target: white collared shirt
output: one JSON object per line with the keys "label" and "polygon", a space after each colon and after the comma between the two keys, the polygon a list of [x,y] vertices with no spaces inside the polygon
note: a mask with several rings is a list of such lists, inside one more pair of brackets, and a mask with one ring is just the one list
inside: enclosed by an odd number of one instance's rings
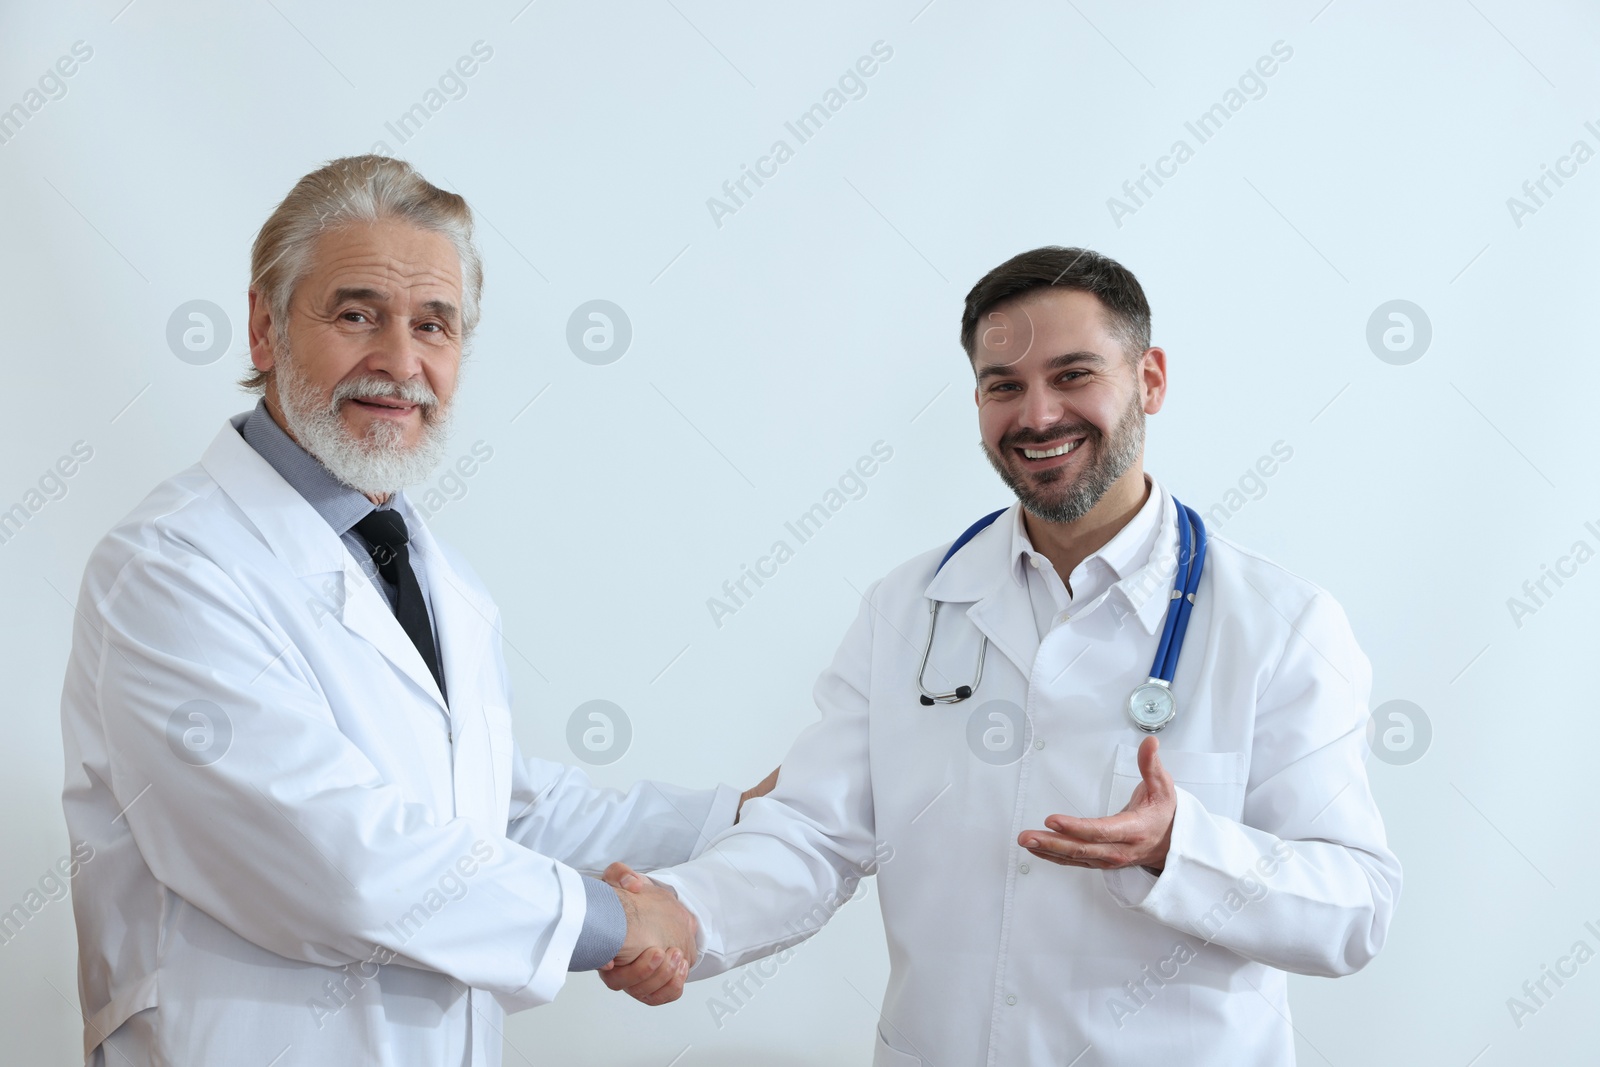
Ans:
{"label": "white collared shirt", "polygon": [[1054,627],[1094,610],[1114,584],[1132,575],[1149,561],[1160,525],[1162,496],[1148,474],[1144,475],[1146,498],[1141,508],[1104,546],[1087,556],[1073,570],[1065,584],[1049,558],[1034,548],[1026,530],[1023,508],[1015,508],[1011,551],[1013,579],[1026,587],[1041,641]]}

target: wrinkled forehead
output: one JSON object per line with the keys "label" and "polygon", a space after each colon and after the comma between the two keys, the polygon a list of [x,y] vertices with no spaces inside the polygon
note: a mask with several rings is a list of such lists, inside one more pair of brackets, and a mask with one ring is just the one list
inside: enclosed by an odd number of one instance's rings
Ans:
{"label": "wrinkled forehead", "polygon": [[1017,370],[1073,352],[1097,352],[1108,356],[1120,350],[1103,303],[1090,292],[1061,289],[1039,289],[1001,303],[981,315],[974,331],[973,371],[982,377],[1000,367]]}
{"label": "wrinkled forehead", "polygon": [[312,248],[304,283],[313,299],[323,300],[338,292],[361,291],[367,298],[387,301],[444,300],[459,305],[462,288],[462,267],[457,249],[446,235],[398,222],[347,225],[319,237]]}

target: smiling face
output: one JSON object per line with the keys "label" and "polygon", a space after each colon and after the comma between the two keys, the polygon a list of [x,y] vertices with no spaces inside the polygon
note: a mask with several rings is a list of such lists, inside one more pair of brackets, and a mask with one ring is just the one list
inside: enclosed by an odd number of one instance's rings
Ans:
{"label": "smiling face", "polygon": [[1119,504],[1143,495],[1144,415],[1159,412],[1165,393],[1165,354],[1151,347],[1130,363],[1124,344],[1112,330],[1103,304],[1091,292],[1043,287],[997,306],[981,318],[974,339],[975,394],[984,449],[992,465],[1031,515],[1048,522],[1071,523],[1089,513],[1109,495]]}
{"label": "smiling face", "polygon": [[256,291],[250,293],[252,362],[260,370],[273,372],[265,400],[272,418],[344,483],[372,496],[385,496],[428,475],[442,455],[462,352],[460,257],[447,237],[399,221],[345,226],[318,239],[312,267],[294,288],[288,323],[273,323],[267,301]]}

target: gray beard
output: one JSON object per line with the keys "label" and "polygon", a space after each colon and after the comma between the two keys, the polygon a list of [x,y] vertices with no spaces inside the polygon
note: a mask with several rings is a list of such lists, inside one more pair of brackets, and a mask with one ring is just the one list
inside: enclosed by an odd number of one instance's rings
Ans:
{"label": "gray beard", "polygon": [[[390,495],[427,478],[443,460],[448,442],[452,413],[450,406],[441,407],[432,391],[422,382],[397,383],[388,379],[366,378],[340,382],[325,405],[310,382],[299,374],[285,341],[276,351],[273,387],[288,428],[300,444],[341,483],[367,495]],[[377,421],[360,437],[349,431],[340,414],[342,401],[354,396],[386,395],[422,405],[422,437],[414,447],[406,448],[401,426]]]}
{"label": "gray beard", "polygon": [[996,452],[983,443],[983,450],[991,465],[1029,513],[1040,520],[1055,523],[1071,523],[1088,513],[1118,479],[1129,470],[1142,453],[1145,435],[1144,415],[1136,393],[1108,440],[1091,428],[1081,448],[1093,445],[1097,458],[1063,491],[1050,493],[1056,482],[1047,482],[1042,492],[1027,476],[1014,473]]}

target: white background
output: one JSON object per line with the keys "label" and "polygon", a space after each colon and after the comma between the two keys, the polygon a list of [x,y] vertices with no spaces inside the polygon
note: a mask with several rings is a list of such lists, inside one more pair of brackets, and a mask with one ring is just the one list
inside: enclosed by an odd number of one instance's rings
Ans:
{"label": "white background", "polygon": [[[775,6],[717,0],[349,5],[280,0],[228,4],[109,0],[88,5],[9,3],[0,19],[0,109],[16,104],[78,40],[94,53],[0,148],[5,416],[0,422],[0,510],[19,502],[78,440],[94,455],[0,550],[0,671],[8,683],[0,761],[0,911],[20,901],[66,851],[58,702],[76,586],[91,545],[159,480],[193,462],[227,416],[252,403],[233,386],[242,369],[249,241],[296,179],[328,159],[385,145],[477,210],[487,273],[483,320],[464,380],[452,457],[482,440],[494,453],[432,523],[474,563],[503,606],[523,749],[567,760],[566,719],[584,700],[615,700],[632,719],[632,748],[595,779],[754,783],[815,714],[809,692],[871,580],[1010,499],[982,458],[958,322],[965,290],[1003,258],[1043,243],[1087,245],[1118,258],[1142,279],[1172,374],[1167,409],[1151,421],[1146,467],[1204,513],[1281,440],[1294,454],[1219,530],[1333,591],[1375,665],[1374,706],[1400,698],[1424,708],[1434,736],[1419,762],[1369,767],[1406,883],[1387,949],[1369,969],[1342,980],[1291,981],[1301,1064],[1565,1064],[1593,1062],[1600,963],[1589,963],[1519,1028],[1506,1001],[1600,923],[1590,757],[1597,735],[1592,669],[1600,562],[1588,561],[1519,626],[1506,602],[1582,540],[1600,550],[1591,398],[1600,162],[1589,162],[1518,224],[1506,202],[1600,125],[1595,10],[1579,3],[1416,2],[978,4],[965,0]],[[555,1004],[509,1020],[507,1063],[841,1064],[866,1062],[887,967],[875,902],[850,904],[732,1019],[711,1021],[712,982],[650,1011],[577,975]],[[52,901],[0,950],[0,1021],[8,1063],[71,1063],[80,1043],[71,909]],[[705,603],[881,439],[894,456],[738,613],[715,626]],[[609,366],[581,362],[565,343],[568,315],[596,297],[616,302],[632,321],[632,346]],[[1404,366],[1381,361],[1367,343],[1368,317],[1390,299],[1414,301],[1431,321],[1432,344]],[[166,340],[169,316],[190,299],[224,308],[233,344],[203,366],[180,359]],[[880,40],[894,53],[808,144],[783,129]],[[1205,145],[1185,129],[1280,40],[1293,54]],[[493,55],[404,145],[387,128],[480,40]],[[718,227],[705,202],[782,137],[796,155]],[[1133,213],[1115,221],[1106,202],[1183,137],[1195,154]]]}

